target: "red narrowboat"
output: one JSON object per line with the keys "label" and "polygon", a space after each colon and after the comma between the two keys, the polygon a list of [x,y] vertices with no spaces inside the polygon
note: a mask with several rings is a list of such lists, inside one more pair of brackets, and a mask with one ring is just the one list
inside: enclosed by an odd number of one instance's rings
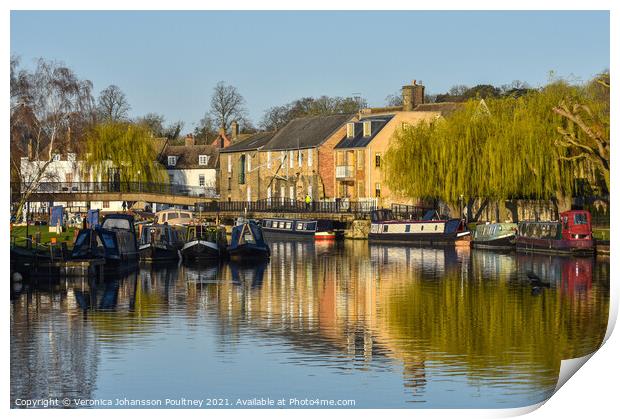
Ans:
{"label": "red narrowboat", "polygon": [[523,221],[519,223],[516,241],[517,250],[550,253],[593,254],[595,248],[591,226],[591,216],[588,211],[580,210],[573,210],[561,213],[559,221]]}

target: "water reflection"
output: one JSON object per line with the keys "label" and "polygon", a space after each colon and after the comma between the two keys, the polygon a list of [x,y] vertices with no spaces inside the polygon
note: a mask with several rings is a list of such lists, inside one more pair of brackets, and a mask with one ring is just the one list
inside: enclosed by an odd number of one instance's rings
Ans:
{"label": "water reflection", "polygon": [[[357,399],[357,407],[514,407],[535,403],[549,396],[556,383],[561,359],[582,356],[599,347],[605,333],[609,306],[609,260],[500,253],[449,248],[429,249],[387,246],[370,246],[365,242],[323,243],[280,241],[271,243],[272,259],[268,264],[144,265],[138,273],[97,283],[86,281],[28,284],[12,294],[11,325],[11,397],[125,397],[129,398],[206,397],[308,397]],[[533,293],[532,274],[548,285]]]}

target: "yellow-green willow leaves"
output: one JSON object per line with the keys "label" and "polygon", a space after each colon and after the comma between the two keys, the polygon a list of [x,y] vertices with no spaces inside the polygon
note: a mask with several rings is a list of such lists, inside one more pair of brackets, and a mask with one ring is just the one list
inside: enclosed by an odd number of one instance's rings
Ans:
{"label": "yellow-green willow leaves", "polygon": [[450,203],[457,203],[461,195],[468,198],[478,197],[496,200],[515,198],[547,199],[572,195],[579,162],[565,159],[575,151],[556,145],[560,135],[557,128],[566,124],[563,117],[553,112],[553,108],[567,98],[584,103],[592,102],[592,95],[588,94],[589,87],[574,86],[560,81],[517,98],[513,97],[469,101],[453,114],[430,123],[425,123],[396,132],[385,158],[386,179],[389,187],[402,195],[417,198],[438,198]]}
{"label": "yellow-green willow leaves", "polygon": [[158,152],[156,144],[152,139],[149,131],[143,126],[125,122],[109,122],[96,125],[88,134],[86,140],[86,151],[85,162],[86,169],[92,174],[93,178],[105,178],[109,168],[118,168],[122,181],[138,181],[162,183],[167,181],[165,168],[157,162]]}

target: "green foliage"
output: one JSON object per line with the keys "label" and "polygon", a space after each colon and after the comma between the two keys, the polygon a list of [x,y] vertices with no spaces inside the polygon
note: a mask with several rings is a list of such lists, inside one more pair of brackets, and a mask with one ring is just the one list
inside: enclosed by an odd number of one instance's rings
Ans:
{"label": "green foliage", "polygon": [[150,129],[143,125],[138,125],[126,122],[106,122],[95,126],[87,135],[86,140],[85,170],[95,178],[107,179],[108,169],[118,168],[120,173],[121,181],[138,181],[163,183],[168,181],[165,169],[157,160],[159,150],[156,149],[156,142],[152,141]]}
{"label": "green foliage", "polygon": [[530,91],[520,96],[508,96],[497,98],[489,98],[484,101],[473,99],[463,103],[462,108],[446,118],[427,123],[396,132],[390,148],[386,154],[385,165],[387,181],[391,189],[407,196],[419,198],[439,198],[449,203],[458,203],[460,195],[496,199],[526,198],[547,199],[559,196],[572,196],[576,163],[565,159],[570,151],[556,144],[559,134],[556,128],[564,123],[562,117],[553,112],[553,108],[568,97],[574,100],[586,100],[587,88],[557,81],[538,91]]}

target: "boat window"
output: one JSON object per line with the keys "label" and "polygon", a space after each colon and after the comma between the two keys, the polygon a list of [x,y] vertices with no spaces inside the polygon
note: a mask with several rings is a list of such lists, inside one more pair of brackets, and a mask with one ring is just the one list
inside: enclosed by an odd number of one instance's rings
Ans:
{"label": "boat window", "polygon": [[303,230],[304,226],[304,223],[300,222],[298,222],[297,225],[297,230]]}
{"label": "boat window", "polygon": [[434,227],[436,228],[434,228],[436,232],[438,228],[438,226],[436,223]]}
{"label": "boat window", "polygon": [[411,225],[409,224],[408,223],[405,227],[405,232],[408,233],[409,233],[411,229]]}
{"label": "boat window", "polygon": [[383,232],[387,232],[389,227],[386,223],[383,227]]}
{"label": "boat window", "polygon": [[188,213],[182,213],[178,214],[181,216],[178,218],[190,218],[190,214]]}
{"label": "boat window", "polygon": [[305,229],[308,231],[312,231],[316,230],[316,222],[307,222],[305,225]]}
{"label": "boat window", "polygon": [[128,219],[122,218],[108,218],[103,221],[102,227],[108,229],[119,229],[130,230],[131,228],[130,222]]}
{"label": "boat window", "polygon": [[574,223],[577,225],[582,225],[587,224],[587,217],[585,213],[578,213],[574,215]]}
{"label": "boat window", "polygon": [[83,231],[85,232],[80,233],[78,237],[75,242],[74,247],[78,247],[82,245],[85,241],[86,238],[89,237],[89,232]]}
{"label": "boat window", "polygon": [[423,231],[424,229],[424,225],[421,225],[421,226],[420,230]]}
{"label": "boat window", "polygon": [[117,247],[115,245],[114,237],[112,234],[108,233],[102,233],[102,235],[101,235],[104,242],[106,248],[113,248]]}
{"label": "boat window", "polygon": [[286,229],[291,229],[292,224],[291,222],[287,222],[286,225]]}
{"label": "boat window", "polygon": [[272,222],[271,220],[267,220],[265,225],[267,226],[265,227],[270,227],[272,226]]}

